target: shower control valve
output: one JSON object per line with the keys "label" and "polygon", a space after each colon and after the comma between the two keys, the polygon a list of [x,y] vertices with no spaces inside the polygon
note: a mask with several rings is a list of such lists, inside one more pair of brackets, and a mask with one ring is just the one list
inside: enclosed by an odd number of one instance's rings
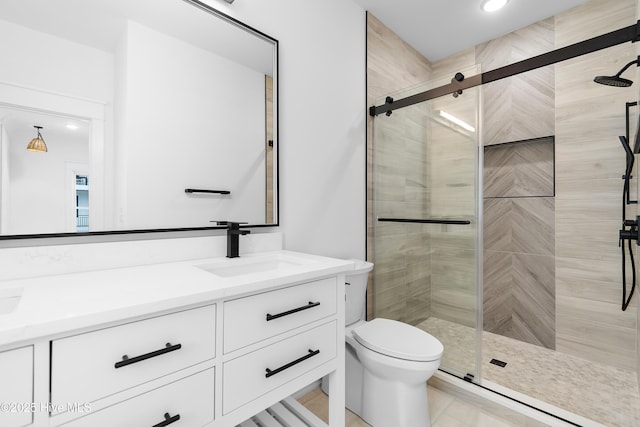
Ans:
{"label": "shower control valve", "polygon": [[[622,244],[623,240],[636,240],[637,245],[640,246],[640,241],[638,238],[638,225],[640,221],[640,216],[636,216],[636,220],[623,220],[623,229],[619,230],[619,246],[623,245]],[[626,227],[631,227],[628,231]]]}

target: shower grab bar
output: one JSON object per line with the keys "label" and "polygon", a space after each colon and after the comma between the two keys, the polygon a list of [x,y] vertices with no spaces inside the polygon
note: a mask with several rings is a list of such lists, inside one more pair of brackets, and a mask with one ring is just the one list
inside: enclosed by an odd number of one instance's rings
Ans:
{"label": "shower grab bar", "polygon": [[627,205],[630,204],[637,204],[637,201],[630,200],[630,179],[633,178],[631,174],[633,169],[635,157],[627,139],[625,136],[618,136],[621,142],[626,153],[626,163],[625,174],[621,177],[624,181],[624,185],[623,196]]}
{"label": "shower grab bar", "polygon": [[395,218],[378,218],[378,222],[390,222],[413,223],[440,224],[457,225],[468,225],[472,222],[468,220],[448,219],[417,219]]}

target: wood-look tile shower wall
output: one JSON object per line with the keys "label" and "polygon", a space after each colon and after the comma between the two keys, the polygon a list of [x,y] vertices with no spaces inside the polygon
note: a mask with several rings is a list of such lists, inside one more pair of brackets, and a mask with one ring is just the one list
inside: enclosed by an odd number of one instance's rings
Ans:
{"label": "wood-look tile shower wall", "polygon": [[[531,277],[546,271],[555,275],[552,297],[544,304],[555,306],[555,348],[559,351],[625,369],[635,370],[638,362],[636,347],[636,308],[623,313],[620,309],[621,290],[620,255],[617,238],[619,226],[624,153],[616,136],[624,134],[624,102],[636,100],[637,90],[601,86],[592,82],[594,75],[611,75],[637,56],[635,45],[628,43],[513,78],[483,86],[483,141],[488,144],[555,135],[555,198],[540,203],[553,204],[554,221],[536,207],[526,207],[523,211],[537,212],[554,231],[554,254],[529,253],[528,257],[543,256],[553,261],[549,264],[528,263]],[[484,71],[531,56],[535,50],[547,51],[633,24],[636,18],[637,0],[594,0],[582,6],[441,61],[430,63],[417,55],[374,17],[369,16],[368,35],[368,105],[373,105],[375,100],[396,90],[443,76],[451,76],[458,71],[478,63]],[[376,289],[369,293],[379,299],[375,315],[410,320],[418,315],[404,313],[410,293],[402,275],[412,275],[405,265],[375,284]],[[374,253],[373,210],[372,141],[369,139],[369,209],[368,258],[377,264],[381,254]],[[431,304],[427,316],[438,310],[437,282],[447,282],[447,276],[441,274],[437,280],[431,264],[431,272],[422,270],[421,274],[429,279]],[[390,229],[389,239],[395,239],[395,251],[410,253],[414,247],[400,237],[408,229],[399,227],[394,231]],[[437,245],[432,237],[427,243],[432,261]],[[493,85],[498,101],[489,105]],[[540,311],[535,308],[529,312],[536,316]],[[391,265],[383,266],[388,271],[395,269]],[[370,318],[374,305],[369,303]],[[485,282],[485,294],[491,285]],[[544,312],[554,312],[548,306]],[[505,251],[515,255],[519,251]]]}
{"label": "wood-look tile shower wall", "polygon": [[[636,304],[636,379],[640,384],[640,304]],[[640,0],[637,0],[636,15],[636,20],[640,22]],[[640,200],[638,197],[640,196],[640,188],[637,184],[637,179],[636,182],[635,190],[631,192],[636,194],[636,200]],[[636,162],[632,174],[637,176],[639,170],[638,165],[638,156],[636,156]],[[636,100],[640,101],[640,85],[637,85],[635,91]],[[640,44],[635,42],[635,49],[636,55],[640,56]],[[640,263],[636,263],[636,274],[640,276]],[[640,74],[637,67],[635,74],[635,81],[637,81]],[[640,125],[638,118],[632,122],[635,124],[636,127]],[[636,291],[636,297],[640,296],[640,291]],[[637,208],[634,214],[638,213]],[[637,257],[637,250],[635,254]]]}
{"label": "wood-look tile shower wall", "polygon": [[[488,147],[484,151],[483,294],[483,326],[484,330],[549,348],[555,348],[555,254],[554,147],[552,137],[555,133],[554,100],[554,66],[548,66],[483,86],[483,144]],[[552,17],[476,47],[476,61],[482,64],[484,70],[491,70],[550,51],[554,49],[554,20]]]}
{"label": "wood-look tile shower wall", "polygon": [[[367,199],[368,207],[368,259],[375,263],[375,288],[370,283],[368,295],[368,319],[376,316],[408,321],[415,317],[429,318],[431,303],[429,241],[426,235],[416,230],[416,224],[374,223],[373,191],[376,191],[376,208],[390,216],[404,216],[409,212],[420,213],[425,206],[415,201],[426,200],[426,195],[417,193],[427,188],[415,186],[426,179],[426,153],[419,153],[423,146],[419,137],[425,132],[419,119],[398,130],[401,148],[393,143],[383,144],[383,134],[377,135],[381,142],[374,148],[373,142],[373,119],[368,115],[367,169],[368,173]],[[429,80],[431,73],[430,63],[372,15],[367,15],[367,105],[374,105],[382,97]],[[374,189],[372,184],[374,170],[373,163],[374,149],[378,164],[374,172],[384,174],[383,185]],[[374,235],[381,243],[374,246]],[[393,126],[394,116],[387,123]]]}
{"label": "wood-look tile shower wall", "polygon": [[[636,310],[621,311],[621,256],[618,244],[618,232],[621,222],[622,175],[625,167],[625,154],[617,136],[625,134],[625,102],[636,100],[637,92],[634,88],[616,88],[592,83],[595,75],[613,75],[626,63],[636,58],[636,47],[629,43],[556,64],[556,319],[556,350],[625,369],[636,370]],[[596,0],[557,16],[555,20],[555,39],[557,48],[636,23],[637,0]],[[636,208],[630,205],[627,216],[633,219]],[[633,306],[638,304],[635,296]]]}
{"label": "wood-look tile shower wall", "polygon": [[552,136],[524,141],[485,146],[484,155],[484,210],[483,233],[484,237],[483,324],[484,330],[548,348],[555,349],[555,252],[554,145]]}

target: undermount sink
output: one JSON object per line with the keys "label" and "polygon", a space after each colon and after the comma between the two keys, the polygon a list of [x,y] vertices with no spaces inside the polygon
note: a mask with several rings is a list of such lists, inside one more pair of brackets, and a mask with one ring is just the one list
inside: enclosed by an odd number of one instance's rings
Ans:
{"label": "undermount sink", "polygon": [[4,289],[0,288],[0,315],[8,314],[15,310],[21,299],[23,290],[22,288],[8,288]]}
{"label": "undermount sink", "polygon": [[305,260],[292,257],[274,256],[274,257],[251,259],[234,259],[227,262],[219,262],[210,264],[198,265],[196,267],[213,274],[222,277],[232,277],[265,272],[283,272],[291,268],[305,264]]}

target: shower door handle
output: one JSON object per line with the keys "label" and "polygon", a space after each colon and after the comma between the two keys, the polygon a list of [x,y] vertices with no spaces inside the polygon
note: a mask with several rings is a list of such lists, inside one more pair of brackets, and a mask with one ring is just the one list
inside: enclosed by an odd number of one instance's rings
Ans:
{"label": "shower door handle", "polygon": [[468,220],[454,219],[441,219],[443,218],[436,219],[418,219],[396,218],[376,218],[380,222],[392,222],[411,223],[434,224],[457,225],[468,225],[472,222]]}

